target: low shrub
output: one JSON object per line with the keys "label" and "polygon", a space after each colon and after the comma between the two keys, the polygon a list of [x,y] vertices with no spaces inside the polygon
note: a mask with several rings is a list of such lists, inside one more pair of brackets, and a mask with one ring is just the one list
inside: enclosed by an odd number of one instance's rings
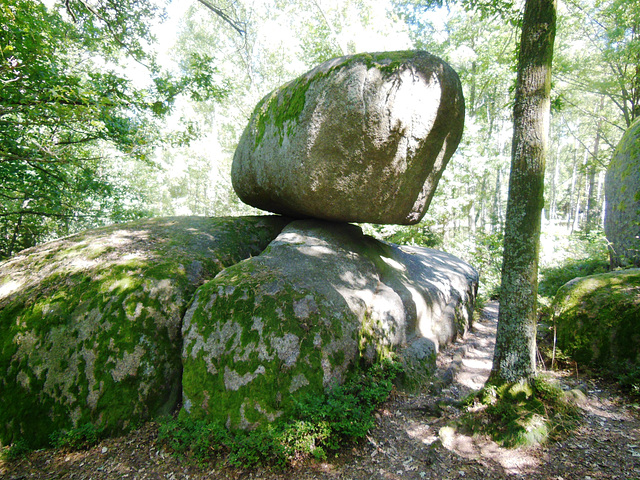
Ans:
{"label": "low shrub", "polygon": [[332,388],[325,395],[304,398],[297,402],[293,418],[288,419],[249,431],[230,431],[220,424],[197,419],[183,411],[174,419],[168,419],[160,423],[158,440],[177,454],[191,457],[200,462],[215,461],[239,468],[252,468],[260,465],[281,468],[298,459],[310,456],[320,459],[325,458],[328,452],[337,450],[346,444],[363,438],[374,424],[374,412],[389,396],[393,388],[393,380],[403,371],[398,363],[391,361],[384,361],[356,374],[343,385]]}
{"label": "low shrub", "polygon": [[21,458],[31,451],[31,449],[28,445],[26,441],[20,439],[13,443],[9,448],[5,449],[2,453],[2,459],[8,461],[13,461],[17,460]]}
{"label": "low shrub", "polygon": [[90,423],[88,423],[73,429],[57,431],[50,435],[50,439],[51,445],[55,448],[71,450],[83,450],[95,445],[99,442],[103,434],[103,429],[102,429]]}
{"label": "low shrub", "polygon": [[626,365],[621,367],[621,373],[617,377],[620,386],[628,393],[634,397],[640,398],[640,365],[635,365],[628,362]]}
{"label": "low shrub", "polygon": [[608,271],[609,265],[608,261],[603,259],[585,259],[581,260],[572,260],[558,266],[542,268],[540,272],[540,278],[538,292],[540,296],[548,298],[553,298],[556,294],[559,288],[575,278],[587,276],[600,273],[604,273]]}

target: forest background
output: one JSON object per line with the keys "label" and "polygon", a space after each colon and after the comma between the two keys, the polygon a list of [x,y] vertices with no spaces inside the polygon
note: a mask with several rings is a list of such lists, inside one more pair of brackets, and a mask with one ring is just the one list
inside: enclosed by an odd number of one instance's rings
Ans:
{"label": "forest background", "polygon": [[[270,91],[331,57],[352,53],[420,48],[442,57],[459,73],[465,92],[467,117],[462,143],[446,169],[426,217],[416,226],[364,225],[365,231],[385,240],[436,247],[460,256],[481,271],[483,297],[493,297],[499,288],[513,121],[512,116],[521,3],[500,3],[500,8],[486,8],[482,1],[465,3],[467,9],[426,0],[195,0],[176,2],[145,0],[81,0],[49,1],[5,0],[0,11],[0,260],[36,244],[89,228],[147,216],[261,214],[237,200],[230,183],[230,168],[235,146],[256,103]],[[570,0],[559,3],[553,71],[550,149],[545,180],[541,263],[542,273],[590,260],[591,270],[606,267],[607,244],[603,234],[604,174],[620,137],[640,112],[640,4],[631,0]]]}

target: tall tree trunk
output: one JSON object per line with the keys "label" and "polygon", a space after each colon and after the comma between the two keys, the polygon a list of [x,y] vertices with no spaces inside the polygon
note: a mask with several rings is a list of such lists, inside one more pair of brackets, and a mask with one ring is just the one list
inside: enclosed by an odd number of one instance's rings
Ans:
{"label": "tall tree trunk", "polygon": [[604,182],[606,174],[606,171],[601,170],[598,175],[597,201],[599,208],[599,214],[600,212],[599,221],[599,225],[601,229],[604,227],[605,212],[604,203]]}
{"label": "tall tree trunk", "polygon": [[476,229],[479,229],[481,232],[486,233],[485,228],[486,224],[487,210],[487,200],[486,196],[487,188],[487,181],[489,173],[487,170],[483,175],[482,180],[480,186],[480,193],[479,198],[480,204],[477,210],[475,219]]}
{"label": "tall tree trunk", "polygon": [[549,184],[550,185],[549,204],[549,219],[551,222],[555,222],[557,215],[557,186],[556,186],[559,176],[559,167],[558,154],[557,149],[554,149],[555,154],[553,156],[553,169],[550,171],[552,172]]}
{"label": "tall tree trunk", "polygon": [[572,231],[574,196],[576,188],[578,163],[577,146],[574,146],[573,153],[573,157],[572,174],[570,187],[569,192],[569,198],[567,210],[566,222],[567,230]]}
{"label": "tall tree trunk", "polygon": [[586,213],[585,232],[588,234],[595,225],[596,211],[596,181],[595,183],[596,175],[597,165],[593,162],[589,168],[588,179],[588,187],[587,196]]}
{"label": "tall tree trunk", "polygon": [[494,193],[493,204],[493,208],[491,222],[491,233],[497,233],[501,228],[502,219],[501,200],[501,178],[502,168],[498,167],[496,174],[496,183]]}
{"label": "tall tree trunk", "polygon": [[582,197],[583,188],[587,183],[588,180],[587,175],[587,165],[589,152],[585,149],[582,165],[582,167],[578,173],[578,177],[576,191],[576,195],[575,208],[573,218],[573,222],[571,227],[570,232],[571,233],[580,229],[580,213],[582,210]]}
{"label": "tall tree trunk", "polygon": [[514,127],[508,201],[506,216],[498,330],[490,382],[500,383],[529,378],[536,374],[536,335],[537,281],[541,212],[543,207],[544,173],[550,110],[550,90],[551,68],[556,25],[556,0],[526,0],[520,44],[514,113]]}
{"label": "tall tree trunk", "polygon": [[[599,118],[597,125],[596,136],[594,142],[594,147],[591,161],[589,169],[588,182],[587,207],[585,231],[589,234],[591,228],[595,226],[596,202],[596,185],[595,181],[596,177],[598,163],[599,147],[601,132],[602,118]],[[604,104],[604,97],[602,97],[600,105],[600,111],[602,111]]]}

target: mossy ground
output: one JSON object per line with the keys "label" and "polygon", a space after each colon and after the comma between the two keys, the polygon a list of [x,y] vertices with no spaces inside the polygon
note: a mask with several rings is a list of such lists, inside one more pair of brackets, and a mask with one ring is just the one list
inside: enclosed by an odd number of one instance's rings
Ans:
{"label": "mossy ground", "polygon": [[531,379],[495,385],[488,384],[479,392],[469,397],[464,403],[471,408],[457,423],[460,428],[473,434],[488,434],[499,444],[506,447],[515,447],[536,445],[558,439],[567,434],[577,425],[578,410],[573,400],[581,393],[567,394],[556,383],[539,376]]}

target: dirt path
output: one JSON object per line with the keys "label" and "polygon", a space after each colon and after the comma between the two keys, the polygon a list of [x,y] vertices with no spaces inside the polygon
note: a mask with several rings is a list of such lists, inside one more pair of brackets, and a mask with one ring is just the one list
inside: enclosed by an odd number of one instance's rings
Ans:
{"label": "dirt path", "polygon": [[640,479],[640,419],[638,408],[627,403],[605,382],[592,378],[562,378],[562,382],[573,387],[579,384],[587,391],[587,399],[582,406],[583,418],[577,431],[563,442],[540,447],[509,450],[501,448],[485,437],[471,437],[459,434],[447,426],[462,413],[450,404],[482,386],[490,372],[497,321],[497,304],[489,304],[468,336],[439,354],[437,374],[429,393],[414,395],[397,394],[377,416],[377,426],[363,443],[325,462],[309,462],[285,472],[216,470],[206,465],[195,465],[170,456],[155,442],[157,427],[152,423],[123,438],[106,440],[88,451],[68,454],[49,450],[36,452],[17,462],[0,464],[0,478],[5,479],[137,479],[256,479],[271,480],[298,479],[302,480],[321,479],[472,479],[476,480],[509,479],[571,480],[619,479]]}
{"label": "dirt path", "polygon": [[460,399],[483,386],[491,369],[498,313],[498,303],[491,303],[484,309],[482,317],[465,339],[451,346],[439,355],[437,377],[447,385],[433,396],[421,395],[395,400],[390,408],[393,413],[381,422],[381,428],[370,434],[383,452],[403,452],[404,456],[387,454],[378,471],[370,470],[371,478],[488,479],[510,478],[567,480],[572,479],[640,479],[640,420],[638,408],[628,405],[610,386],[596,379],[582,378],[570,378],[561,372],[556,374],[563,383],[572,388],[579,386],[587,391],[587,400],[581,407],[583,414],[581,425],[571,437],[560,443],[532,448],[503,449],[486,437],[469,437],[458,433],[446,426],[462,413],[453,407],[438,408],[439,403]]}

